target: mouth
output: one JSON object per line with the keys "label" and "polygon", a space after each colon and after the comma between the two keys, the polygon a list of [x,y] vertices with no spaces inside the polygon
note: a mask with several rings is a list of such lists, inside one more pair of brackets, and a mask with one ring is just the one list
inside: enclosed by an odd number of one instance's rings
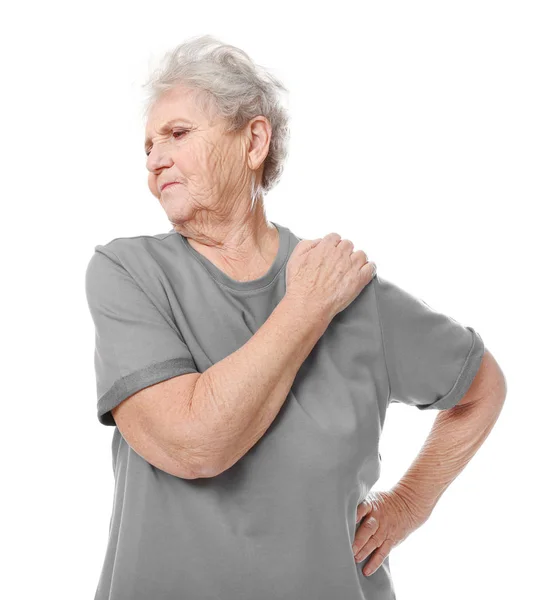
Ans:
{"label": "mouth", "polygon": [[162,187],[161,191],[165,190],[168,187],[174,185],[176,185],[180,182],[169,182],[171,183],[167,183]]}

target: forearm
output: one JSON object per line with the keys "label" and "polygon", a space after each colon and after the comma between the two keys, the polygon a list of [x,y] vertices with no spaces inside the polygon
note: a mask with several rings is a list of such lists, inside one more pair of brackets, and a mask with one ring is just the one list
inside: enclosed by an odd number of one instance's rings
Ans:
{"label": "forearm", "polygon": [[200,444],[207,446],[198,449],[200,454],[208,456],[207,465],[209,476],[218,474],[229,468],[248,452],[267,430],[278,413],[286,398],[300,367],[328,326],[330,319],[318,313],[313,315],[297,301],[285,297],[278,305],[267,320],[243,346],[205,371],[199,378],[191,400],[190,409],[192,419],[201,424]]}
{"label": "forearm", "polygon": [[501,410],[505,396],[498,390],[495,394],[487,395],[467,405],[458,405],[451,409],[439,412],[435,420],[431,432],[418,455],[405,474],[392,489],[405,503],[415,516],[423,520],[429,516],[442,494],[464,468],[488,436],[496,421]]}

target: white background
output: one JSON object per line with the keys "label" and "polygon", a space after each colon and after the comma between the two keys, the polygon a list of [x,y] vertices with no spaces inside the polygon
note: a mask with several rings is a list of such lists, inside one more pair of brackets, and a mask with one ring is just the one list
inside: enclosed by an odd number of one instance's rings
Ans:
{"label": "white background", "polygon": [[[3,524],[4,570],[2,586],[5,598],[93,599],[106,548],[113,489],[110,442],[113,430],[97,421],[93,358],[94,332],[84,293],[84,272],[95,245],[116,237],[167,232],[171,227],[161,207],[148,190],[141,115],[142,85],[162,54],[193,35],[209,33],[239,47],[279,77],[290,90],[292,141],[282,181],[265,199],[268,219],[286,225],[299,237],[315,238],[336,230],[377,263],[379,273],[479,333],[507,376],[508,394],[501,416],[486,442],[440,500],[429,520],[391,553],[391,567],[398,600],[552,598],[558,595],[558,431],[560,395],[558,388],[558,226],[560,135],[560,22],[557,2],[472,0],[468,2],[208,2],[56,2],[13,4],[4,10],[0,31],[2,66],[2,234],[4,383],[2,452],[4,460]],[[382,474],[375,489],[388,489],[406,470],[427,436],[436,413],[392,404],[381,442]]]}

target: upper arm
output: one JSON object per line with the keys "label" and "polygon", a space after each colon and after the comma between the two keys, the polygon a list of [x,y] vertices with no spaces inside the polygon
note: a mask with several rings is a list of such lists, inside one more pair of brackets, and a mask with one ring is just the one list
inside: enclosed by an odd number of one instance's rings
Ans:
{"label": "upper arm", "polygon": [[165,306],[152,299],[123,266],[116,255],[102,246],[98,246],[86,269],[86,297],[95,328],[95,346],[94,361],[97,389],[97,418],[103,425],[118,426],[126,441],[149,462],[164,469],[169,466],[177,472],[193,473],[195,461],[191,461],[187,446],[196,447],[197,424],[189,422],[189,407],[193,389],[199,376],[192,355]]}
{"label": "upper arm", "polygon": [[446,410],[456,405],[467,393],[480,368],[485,348],[481,336],[471,327],[466,327],[451,317],[435,310],[426,303],[388,280],[378,276],[373,279],[390,390],[389,402],[398,402],[416,407],[421,410],[431,409]]}

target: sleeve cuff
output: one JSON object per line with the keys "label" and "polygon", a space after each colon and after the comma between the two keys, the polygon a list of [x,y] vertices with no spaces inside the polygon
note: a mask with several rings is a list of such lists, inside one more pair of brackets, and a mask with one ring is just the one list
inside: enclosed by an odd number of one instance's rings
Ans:
{"label": "sleeve cuff", "polygon": [[128,397],[146,387],[183,374],[197,372],[193,359],[182,357],[153,364],[129,374],[115,381],[111,388],[100,397],[97,403],[97,417],[101,424],[109,426],[116,426],[111,410]]}

